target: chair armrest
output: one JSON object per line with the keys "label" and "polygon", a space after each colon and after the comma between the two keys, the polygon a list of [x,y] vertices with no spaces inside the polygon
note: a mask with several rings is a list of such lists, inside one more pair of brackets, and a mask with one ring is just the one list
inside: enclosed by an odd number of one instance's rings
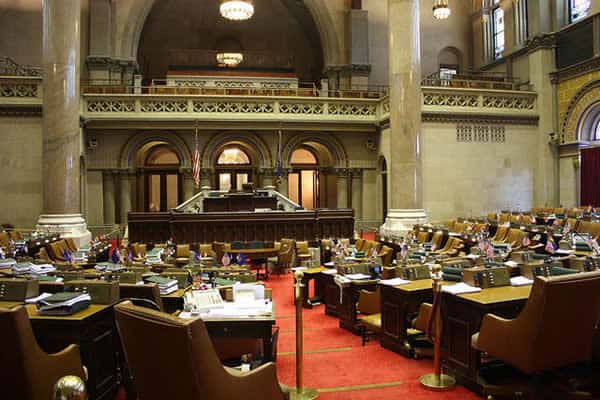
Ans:
{"label": "chair armrest", "polygon": [[[235,386],[235,391],[239,395],[234,398],[244,398],[249,393],[263,393],[265,398],[279,399],[283,399],[284,395],[278,382],[275,364],[271,361],[253,370],[246,372],[242,372],[225,367],[225,369],[233,380],[231,384]],[[270,393],[268,396],[265,394]]]}
{"label": "chair armrest", "polygon": [[412,324],[413,328],[426,333],[428,323],[432,309],[432,304],[428,303],[422,303],[420,306],[418,315],[414,320],[413,318]]}
{"label": "chair armrest", "polygon": [[510,354],[518,351],[515,347],[513,324],[513,320],[506,319],[492,314],[486,314],[483,319],[477,341],[472,344],[475,349],[481,351],[488,353],[503,360],[510,359]]}
{"label": "chair armrest", "polygon": [[56,353],[46,355],[43,365],[35,369],[44,375],[45,379],[54,380],[51,382],[47,382],[53,386],[57,380],[66,375],[75,375],[87,381],[87,374],[82,365],[79,348],[79,345],[71,344],[61,351]]}

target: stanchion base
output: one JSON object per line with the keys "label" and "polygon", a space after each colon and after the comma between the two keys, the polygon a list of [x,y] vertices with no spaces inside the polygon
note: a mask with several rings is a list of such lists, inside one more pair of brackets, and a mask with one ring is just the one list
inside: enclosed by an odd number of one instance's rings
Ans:
{"label": "stanchion base", "polygon": [[302,392],[299,393],[295,387],[294,388],[290,388],[289,392],[290,396],[289,399],[292,400],[313,400],[318,398],[319,397],[319,393],[314,389],[308,387],[304,387],[302,388]]}
{"label": "stanchion base", "polygon": [[441,391],[450,390],[454,388],[456,384],[455,378],[451,376],[443,374],[437,375],[432,373],[425,375],[421,376],[420,381],[421,385],[426,388],[430,390],[437,391]]}

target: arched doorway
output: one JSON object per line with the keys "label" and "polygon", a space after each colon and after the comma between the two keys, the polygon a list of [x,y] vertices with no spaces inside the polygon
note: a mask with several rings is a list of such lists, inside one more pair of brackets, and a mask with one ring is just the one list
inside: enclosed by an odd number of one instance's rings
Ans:
{"label": "arched doorway", "polygon": [[138,176],[137,183],[137,209],[149,212],[163,212],[175,207],[182,202],[182,177],[180,173],[181,160],[175,149],[169,143],[158,141],[153,141],[141,147],[138,152],[136,158],[137,172]]}
{"label": "arched doorway", "polygon": [[319,174],[317,158],[313,152],[307,147],[300,147],[293,152],[291,156],[290,162],[292,170],[288,175],[288,195],[290,199],[305,208],[310,209],[318,208],[320,203],[319,188]]}
{"label": "arched doorway", "polygon": [[215,171],[216,173],[216,181],[214,185],[218,190],[225,191],[242,191],[243,184],[255,181],[253,159],[247,150],[241,145],[235,143],[231,143],[222,147],[216,159]]}
{"label": "arched doorway", "polygon": [[581,122],[578,128],[578,137],[589,143],[590,146],[581,150],[580,188],[581,187],[579,204],[583,206],[600,206],[600,175],[598,171],[600,170],[600,100],[589,106],[581,116]]}

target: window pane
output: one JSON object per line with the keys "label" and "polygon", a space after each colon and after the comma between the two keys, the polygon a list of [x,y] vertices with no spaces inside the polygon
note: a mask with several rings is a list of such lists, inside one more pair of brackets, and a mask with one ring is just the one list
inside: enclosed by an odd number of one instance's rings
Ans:
{"label": "window pane", "polygon": [[299,183],[299,174],[297,173],[291,173],[289,174],[288,175],[288,197],[293,201],[298,204],[300,204],[299,193],[298,189]]}
{"label": "window pane", "polygon": [[315,190],[314,179],[315,171],[311,170],[306,170],[301,172],[302,180],[302,201],[301,205],[307,209],[314,209],[314,188]]}
{"label": "window pane", "polygon": [[501,57],[504,50],[504,12],[502,8],[499,7],[493,10],[493,19],[494,53],[494,57],[497,58]]}
{"label": "window pane", "polygon": [[149,192],[150,196],[149,203],[149,211],[160,211],[161,207],[160,194],[160,175],[151,175],[150,180],[150,185]]}
{"label": "window pane", "polygon": [[595,131],[595,135],[593,135],[595,141],[596,140],[600,140],[600,120],[596,125]]}
{"label": "window pane", "polygon": [[168,174],[167,177],[167,208],[173,208],[177,207],[178,203],[178,178],[176,174]]}
{"label": "window pane", "polygon": [[219,176],[219,190],[224,191],[229,191],[231,188],[231,174],[229,173],[221,173]]}
{"label": "window pane", "polygon": [[317,161],[313,153],[308,150],[304,149],[296,149],[292,154],[291,159],[291,163],[294,164],[317,164]]}
{"label": "window pane", "polygon": [[218,158],[217,163],[221,165],[228,165],[251,164],[248,155],[244,151],[236,147],[231,148],[224,149]]}
{"label": "window pane", "polygon": [[243,184],[248,183],[248,174],[246,173],[238,173],[236,176],[236,187],[237,191],[242,191],[243,188],[242,187]]}
{"label": "window pane", "polygon": [[570,0],[570,10],[571,22],[575,22],[586,17],[589,13],[591,6],[591,0]]}

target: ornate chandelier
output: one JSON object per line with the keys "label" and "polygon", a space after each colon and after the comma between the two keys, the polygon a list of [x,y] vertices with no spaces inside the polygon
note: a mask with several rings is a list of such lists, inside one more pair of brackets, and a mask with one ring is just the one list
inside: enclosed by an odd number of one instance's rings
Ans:
{"label": "ornate chandelier", "polygon": [[253,15],[254,11],[254,7],[251,1],[247,0],[222,0],[220,7],[220,12],[223,17],[230,20],[240,21],[250,19]]}
{"label": "ornate chandelier", "polygon": [[219,64],[229,67],[235,67],[239,65],[243,60],[243,54],[238,52],[220,52],[216,54],[216,59]]}
{"label": "ornate chandelier", "polygon": [[433,5],[433,14],[434,18],[439,19],[446,19],[450,16],[451,12],[451,11],[448,4],[448,0],[434,0]]}

